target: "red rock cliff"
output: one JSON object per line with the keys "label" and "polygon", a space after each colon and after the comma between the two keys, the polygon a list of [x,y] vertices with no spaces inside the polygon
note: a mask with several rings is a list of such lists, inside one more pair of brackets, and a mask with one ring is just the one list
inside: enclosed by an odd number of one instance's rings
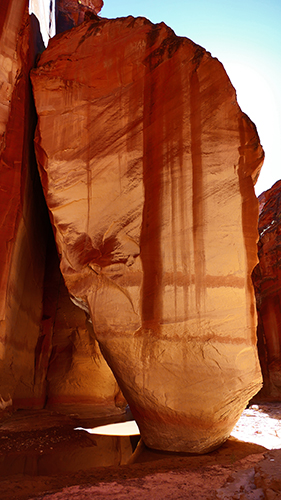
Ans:
{"label": "red rock cliff", "polygon": [[204,452],[217,446],[226,439],[247,402],[260,389],[261,377],[256,348],[256,325],[251,272],[257,261],[256,250],[258,206],[252,186],[263,161],[263,152],[254,126],[237,105],[235,92],[221,64],[202,48],[184,38],[179,38],[163,24],[154,25],[145,19],[128,17],[114,20],[90,20],[74,30],[53,39],[31,75],[39,120],[36,137],[37,156],[43,188],[51,216],[61,261],[61,270],[73,300],[89,311],[99,344],[123,391],[139,424],[144,441],[148,446],[168,450]]}
{"label": "red rock cliff", "polygon": [[263,374],[264,386],[258,397],[280,401],[281,395],[281,277],[281,181],[277,181],[268,191],[262,193],[259,198],[261,211],[259,219],[259,228],[260,238],[258,244],[258,251],[259,263],[254,270],[253,275],[253,280],[255,288],[258,316],[258,341],[259,355]]}

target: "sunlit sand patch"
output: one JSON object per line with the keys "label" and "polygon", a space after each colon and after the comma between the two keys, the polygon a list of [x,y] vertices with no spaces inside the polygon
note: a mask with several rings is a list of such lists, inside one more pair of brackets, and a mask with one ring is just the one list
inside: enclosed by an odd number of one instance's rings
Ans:
{"label": "sunlit sand patch", "polygon": [[263,446],[269,450],[281,448],[281,404],[270,403],[268,404],[261,404],[259,405],[255,404],[244,410],[239,420],[230,435],[242,441],[254,443]]}

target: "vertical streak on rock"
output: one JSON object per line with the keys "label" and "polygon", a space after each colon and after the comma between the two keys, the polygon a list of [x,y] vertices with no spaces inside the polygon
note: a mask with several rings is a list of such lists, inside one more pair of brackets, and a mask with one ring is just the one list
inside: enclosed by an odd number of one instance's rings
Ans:
{"label": "vertical streak on rock", "polygon": [[177,198],[177,180],[175,160],[173,151],[174,143],[176,140],[174,136],[174,124],[173,120],[169,121],[168,119],[167,128],[167,160],[169,175],[167,180],[165,175],[165,182],[170,182],[171,211],[171,227],[172,249],[173,272],[174,292],[174,307],[175,319],[177,316],[178,307],[177,292],[177,246],[178,240],[176,232],[177,232],[177,227],[176,223],[177,213],[176,214],[177,208],[176,204]]}
{"label": "vertical streak on rock", "polygon": [[256,248],[253,244],[255,231],[257,237],[258,233],[257,229],[258,223],[258,201],[256,198],[256,206],[254,203],[255,195],[253,182],[249,171],[252,161],[251,155],[253,148],[251,142],[251,133],[254,126],[246,115],[241,116],[239,122],[240,144],[240,152],[238,173],[239,177],[239,184],[242,201],[242,226],[246,258],[246,307],[252,313],[247,315],[249,333],[252,337],[247,340],[254,343],[256,342],[256,314],[254,298],[254,292],[251,277],[251,273],[257,262],[257,255]]}
{"label": "vertical streak on rock", "polygon": [[[191,279],[190,258],[190,242],[187,236],[187,232],[186,228],[188,227],[187,212],[187,198],[186,183],[187,185],[186,173],[184,173],[184,167],[183,156],[180,167],[179,192],[180,200],[181,232],[181,259],[183,271],[183,274],[185,278],[183,285],[183,301],[184,307],[185,317],[188,318],[189,306],[189,296]],[[184,146],[182,133],[181,135],[182,149]]]}
{"label": "vertical streak on rock", "polygon": [[[169,212],[169,216],[167,216],[167,223],[165,220],[165,225],[169,227],[168,233],[165,237],[170,239],[171,250],[172,250],[171,254],[173,277],[174,297],[174,315],[177,316],[178,305],[177,300],[177,246],[178,242],[176,233],[177,229],[176,224],[176,203],[177,189],[176,168],[173,148],[174,148],[176,139],[174,136],[174,128],[175,124],[172,116],[164,102],[165,110],[163,114],[164,118],[164,133],[165,137],[163,175],[164,183],[163,192]],[[170,85],[171,79],[164,83],[166,84],[166,94],[170,96],[171,90]]]}
{"label": "vertical streak on rock", "polygon": [[202,306],[202,297],[205,287],[205,260],[204,237],[204,218],[203,195],[202,151],[201,140],[202,130],[200,94],[200,88],[198,76],[196,70],[191,74],[190,89],[190,110],[191,132],[191,146],[192,168],[192,186],[193,198],[192,202],[193,220],[193,234],[194,256],[195,280],[195,291],[197,312],[199,312]]}
{"label": "vertical streak on rock", "polygon": [[144,328],[152,329],[156,331],[161,320],[162,314],[162,294],[161,290],[162,282],[161,230],[161,204],[162,182],[161,176],[163,160],[162,146],[163,124],[161,115],[156,119],[155,115],[156,99],[156,83],[153,78],[153,72],[149,67],[145,79],[144,97],[143,140],[143,171],[144,193],[145,198],[144,202],[143,219],[141,234],[141,253],[143,268],[142,311],[143,324]]}
{"label": "vertical streak on rock", "polygon": [[90,168],[91,150],[91,144],[90,135],[91,137],[90,131],[91,127],[90,114],[90,108],[91,104],[90,101],[87,105],[87,134],[88,138],[86,150],[86,158],[87,180],[87,212],[86,229],[85,227],[86,234],[89,234],[89,228],[91,212],[91,172]]}
{"label": "vertical streak on rock", "polygon": [[187,200],[186,183],[188,172],[187,168],[184,165],[184,136],[183,138],[184,109],[186,109],[186,104],[184,101],[184,85],[182,75],[181,73],[180,87],[181,91],[180,95],[181,99],[179,109],[177,113],[179,126],[178,137],[179,176],[178,183],[179,209],[179,214],[180,244],[180,258],[184,277],[188,279],[183,281],[183,296],[185,317],[188,317],[188,308],[189,304],[188,300],[188,296],[190,273],[190,260],[189,243],[187,235]]}
{"label": "vertical streak on rock", "polygon": [[[172,261],[174,294],[174,307],[175,319],[178,317],[180,304],[179,293],[178,272],[182,267],[184,275],[186,275],[186,240],[185,235],[186,231],[185,204],[185,200],[183,168],[183,101],[182,97],[183,93],[181,74],[178,72],[175,73],[172,64],[168,73],[170,77],[167,81],[163,78],[165,85],[164,93],[171,98],[172,105],[166,106],[163,114],[164,118],[166,151],[163,174],[164,182],[163,192],[165,192],[165,202],[166,206],[171,207],[170,212],[170,224],[171,229],[170,233],[172,253],[171,257]],[[186,300],[184,306],[186,309]]]}

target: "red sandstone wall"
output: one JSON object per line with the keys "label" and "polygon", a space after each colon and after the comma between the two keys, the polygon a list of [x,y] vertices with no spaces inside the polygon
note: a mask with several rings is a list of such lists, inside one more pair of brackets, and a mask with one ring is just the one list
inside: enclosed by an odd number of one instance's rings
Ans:
{"label": "red sandstone wall", "polygon": [[[0,96],[0,181],[1,185],[0,210],[0,395],[2,403],[11,399],[15,402],[23,399],[33,401],[34,351],[39,333],[42,310],[42,299],[45,253],[45,236],[42,230],[46,217],[33,149],[33,136],[36,123],[36,117],[30,88],[29,73],[34,64],[34,59],[40,45],[40,37],[36,20],[28,18],[28,0],[10,1],[1,9],[0,24],[0,73],[2,82]],[[30,27],[33,22],[33,33]]]}
{"label": "red sandstone wall", "polygon": [[101,355],[96,341],[89,339],[86,315],[70,301],[61,276],[51,228],[36,164],[33,142],[36,118],[29,77],[30,70],[34,65],[36,56],[43,48],[38,22],[34,16],[28,17],[28,0],[11,0],[0,7],[0,75],[1,79],[0,94],[0,230],[0,408],[12,403],[15,408],[42,407],[46,404],[54,409],[77,412],[81,406],[92,412],[103,413],[120,411],[126,403],[110,370]]}
{"label": "red sandstone wall", "polygon": [[259,231],[260,237],[258,244],[258,251],[259,263],[256,267],[253,273],[253,280],[255,288],[258,317],[258,341],[259,355],[263,374],[264,386],[258,397],[273,400],[281,400],[281,181],[278,181],[268,190],[260,195],[259,199],[260,203]]}

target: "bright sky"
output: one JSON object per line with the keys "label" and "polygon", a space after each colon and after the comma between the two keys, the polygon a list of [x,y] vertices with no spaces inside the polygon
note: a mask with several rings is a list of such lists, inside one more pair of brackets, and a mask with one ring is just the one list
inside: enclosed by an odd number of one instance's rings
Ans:
{"label": "bright sky", "polygon": [[103,17],[112,18],[131,15],[136,16],[144,16],[155,23],[163,21],[174,30],[177,35],[185,36],[202,46],[222,62],[237,92],[238,102],[241,108],[251,119],[256,125],[265,153],[266,158],[256,188],[257,195],[269,188],[281,177],[280,149],[281,139],[281,0],[175,0],[171,1],[163,0],[104,0],[104,6],[99,15]]}
{"label": "bright sky", "polygon": [[49,45],[48,44],[49,38],[55,36],[55,11],[54,4],[55,0],[29,0],[29,14],[34,14],[40,21],[40,29],[45,46]]}

